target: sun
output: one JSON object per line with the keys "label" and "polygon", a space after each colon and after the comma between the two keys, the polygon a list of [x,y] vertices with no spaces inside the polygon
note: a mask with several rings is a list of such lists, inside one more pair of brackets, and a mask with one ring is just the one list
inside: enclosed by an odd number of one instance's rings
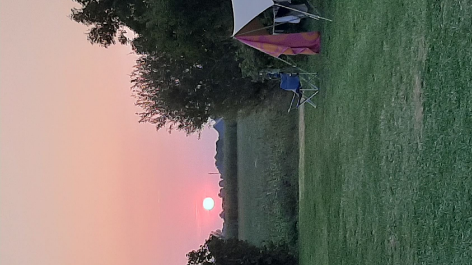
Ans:
{"label": "sun", "polygon": [[208,197],[203,200],[203,207],[204,209],[209,211],[213,209],[215,204],[214,200],[212,198]]}

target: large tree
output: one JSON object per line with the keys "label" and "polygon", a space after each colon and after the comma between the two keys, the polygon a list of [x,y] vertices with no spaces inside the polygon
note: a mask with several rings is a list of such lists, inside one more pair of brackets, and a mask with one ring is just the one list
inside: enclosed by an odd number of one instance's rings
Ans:
{"label": "large tree", "polygon": [[211,235],[199,249],[192,251],[187,254],[188,261],[188,265],[270,265],[293,265],[298,264],[294,254],[290,252],[288,246],[280,244],[281,245],[270,244],[265,246],[259,247],[250,244],[246,241],[235,239],[225,239],[215,235]]}
{"label": "large tree", "polygon": [[247,78],[242,78],[237,63],[229,57],[223,57],[216,61],[209,59],[203,62],[190,61],[184,57],[175,58],[165,53],[156,54],[144,55],[139,59],[133,74],[133,93],[136,98],[136,104],[144,110],[139,114],[142,122],[148,122],[156,125],[157,129],[165,128],[183,130],[189,134],[200,131],[207,122],[209,118],[226,117],[234,116],[237,111],[243,107],[258,105],[269,93],[269,88],[266,84],[254,82]]}
{"label": "large tree", "polygon": [[[230,117],[239,109],[256,104],[266,96],[269,87],[259,82],[255,82],[243,77],[236,54],[237,48],[230,37],[232,25],[231,5],[229,0],[178,0],[73,0],[81,6],[72,9],[72,19],[89,27],[88,38],[91,43],[107,47],[118,41],[123,44],[130,43],[140,56],[133,74],[133,92],[137,99],[136,104],[144,110],[139,114],[142,122],[154,123],[158,129],[164,128],[184,130],[188,133],[198,132],[211,117]],[[125,34],[128,28],[136,33],[132,39],[128,39]]]}

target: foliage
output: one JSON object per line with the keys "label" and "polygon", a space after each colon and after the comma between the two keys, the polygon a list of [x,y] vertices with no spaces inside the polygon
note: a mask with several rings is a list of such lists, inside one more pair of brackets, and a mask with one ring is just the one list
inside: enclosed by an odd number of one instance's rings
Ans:
{"label": "foliage", "polygon": [[187,254],[188,261],[187,265],[251,265],[255,264],[262,265],[295,265],[297,262],[295,257],[288,249],[287,245],[280,245],[270,244],[261,247],[257,247],[248,243],[248,242],[232,238],[233,239],[225,239],[211,234],[202,246],[197,250],[192,251]]}
{"label": "foliage", "polygon": [[245,45],[239,43],[238,48],[239,48],[236,53],[236,57],[239,63],[239,66],[241,70],[242,76],[250,78],[255,81],[259,81],[263,79],[260,75],[261,71],[265,69],[272,68],[281,68],[287,66],[282,62],[266,54]]}
{"label": "foliage", "polygon": [[[232,22],[230,1],[218,0],[219,1],[187,0],[176,1],[166,0],[153,0],[149,1],[139,0],[73,0],[82,6],[78,8],[72,8],[70,17],[75,21],[91,27],[88,33],[88,40],[93,44],[98,44],[106,47],[116,43],[116,38],[121,44],[131,43],[138,54],[147,54],[159,51],[178,56],[182,55],[196,59],[209,57],[217,58],[226,53],[234,51],[230,36]],[[127,27],[137,34],[134,39],[128,39],[125,34]]]}
{"label": "foliage", "polygon": [[230,38],[232,25],[231,6],[231,2],[223,0],[212,1],[194,0],[183,0],[179,1],[163,0],[154,0],[149,2],[147,11],[142,19],[146,24],[147,31],[139,36],[133,43],[138,53],[151,53],[157,51],[166,52],[171,55],[176,56],[184,56],[198,61],[209,57],[215,60],[226,54],[234,53],[235,48]]}
{"label": "foliage", "polygon": [[[157,130],[166,127],[170,130],[176,129],[192,133],[200,131],[211,117],[233,117],[239,109],[256,105],[265,98],[270,88],[261,82],[252,82],[251,78],[243,77],[235,53],[237,48],[230,38],[232,22],[230,1],[222,0],[213,1],[193,0],[172,1],[168,0],[154,0],[150,1],[138,0],[74,0],[82,6],[72,9],[71,19],[91,27],[87,37],[91,43],[107,47],[117,41],[124,44],[129,42],[140,56],[132,76],[133,90],[137,105],[144,110],[139,114],[142,122],[149,122],[156,125]],[[125,34],[128,27],[137,34],[135,38],[130,40]]]}
{"label": "foliage", "polygon": [[71,11],[71,18],[75,21],[91,27],[87,35],[88,40],[93,44],[98,44],[107,47],[112,44],[115,44],[117,35],[120,43],[125,44],[128,40],[125,35],[126,31],[126,26],[138,34],[142,34],[146,28],[144,21],[139,20],[147,10],[147,5],[145,1],[139,0],[128,0],[124,1],[108,0],[73,0],[82,6],[79,8],[73,8]]}
{"label": "foliage", "polygon": [[141,57],[132,76],[133,92],[136,99],[136,104],[142,108],[143,112],[139,113],[141,118],[140,122],[149,122],[156,125],[157,129],[163,128],[168,124],[171,131],[176,125],[178,129],[184,129],[189,133],[196,131],[202,127],[210,117],[210,111],[213,106],[212,102],[204,102],[209,91],[204,87],[203,81],[197,79],[202,71],[195,65],[187,65],[183,58],[174,59],[165,55],[145,56]]}
{"label": "foliage", "polygon": [[[228,56],[222,57],[219,61],[213,62],[210,58],[202,63],[194,63],[183,56],[175,58],[165,53],[144,55],[138,60],[133,76],[133,92],[136,99],[136,104],[142,108],[143,112],[139,113],[142,122],[149,122],[156,125],[157,130],[168,126],[169,130],[183,130],[190,134],[201,130],[209,118],[226,117],[233,115],[242,107],[249,106],[257,104],[267,96],[269,87],[261,83],[252,82],[247,78],[239,77],[237,63]],[[228,72],[232,72],[232,76],[227,76]]]}

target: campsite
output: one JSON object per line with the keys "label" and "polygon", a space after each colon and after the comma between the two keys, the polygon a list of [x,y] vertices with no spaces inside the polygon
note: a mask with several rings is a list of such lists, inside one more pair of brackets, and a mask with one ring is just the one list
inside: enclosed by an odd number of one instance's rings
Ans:
{"label": "campsite", "polygon": [[[468,29],[471,24],[471,3],[466,1],[405,1],[400,2],[371,1],[328,2],[313,1],[315,5],[334,21],[312,23],[311,27],[322,32],[321,54],[310,57],[304,65],[306,70],[319,72],[320,94],[314,100],[318,107],[314,109],[308,106],[299,112],[300,141],[298,231],[299,264],[467,264],[471,263],[472,163],[471,139],[472,135],[471,104],[472,39]],[[289,218],[277,210],[284,202],[276,187],[269,186],[268,178],[283,179],[283,174],[276,176],[272,170],[284,162],[276,153],[299,144],[282,133],[293,125],[288,122],[281,122],[283,111],[261,111],[248,118],[241,118],[243,136],[239,138],[238,154],[246,158],[248,151],[252,149],[248,159],[238,159],[241,182],[259,183],[254,187],[240,190],[242,209],[250,202],[261,207],[247,211],[247,215],[239,217],[253,226],[240,225],[240,236],[255,243],[283,237],[289,242],[291,235],[283,236],[288,230],[278,222],[287,224]],[[272,127],[265,127],[267,120],[276,119]],[[253,165],[256,157],[268,162]],[[262,206],[273,206],[271,215]],[[249,124],[258,129],[244,130]],[[292,114],[284,114],[289,119],[295,119]],[[278,103],[287,105],[290,99]],[[267,150],[273,150],[273,155],[266,154]],[[286,164],[298,163],[289,159]],[[268,130],[277,136],[267,134]]]}
{"label": "campsite", "polygon": [[[91,30],[88,39],[103,46],[111,45],[122,27],[129,27],[140,35],[135,39],[122,38],[123,43],[132,45],[140,56],[133,78],[133,92],[141,109],[141,121],[153,124],[157,129],[180,130],[188,134],[199,133],[210,119],[222,118],[226,119],[224,155],[225,200],[223,204],[225,227],[223,237],[240,239],[261,248],[272,243],[285,244],[301,265],[326,264],[472,264],[472,107],[472,2],[468,0],[429,1],[425,0],[375,1],[368,0],[338,1],[312,0],[302,3],[310,13],[298,10],[301,15],[285,21],[298,20],[288,29],[300,32],[279,32],[274,8],[283,9],[283,5],[273,0],[235,0],[230,1],[183,1],[182,6],[171,1],[152,1],[126,15],[126,8],[112,16],[115,7],[103,13],[113,17],[105,23],[86,20],[92,17],[76,11],[73,20],[107,27],[109,21],[121,21],[102,36]],[[266,70],[278,70],[275,76],[283,81],[287,77],[284,68],[294,72],[287,76],[296,78],[295,86],[286,89],[279,80],[266,80]],[[210,255],[199,262],[189,259],[189,264],[221,264]],[[252,264],[245,255],[226,264]],[[301,89],[314,88],[308,96]]]}

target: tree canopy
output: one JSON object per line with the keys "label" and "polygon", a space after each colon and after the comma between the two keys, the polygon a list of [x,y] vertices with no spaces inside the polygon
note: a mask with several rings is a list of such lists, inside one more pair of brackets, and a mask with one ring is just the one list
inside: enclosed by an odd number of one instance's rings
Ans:
{"label": "tree canopy", "polygon": [[[182,0],[178,1],[162,0],[73,0],[82,6],[71,10],[71,18],[75,21],[89,26],[88,39],[92,44],[98,44],[106,47],[116,43],[116,39],[123,44],[130,42],[139,54],[151,53],[161,51],[176,55],[184,55],[197,58],[219,54],[232,46],[230,37],[232,22],[230,1],[224,0],[209,1],[199,0]],[[127,27],[136,33],[136,38],[130,40],[125,35]]]}
{"label": "tree canopy", "polygon": [[[268,86],[244,77],[241,71],[241,63],[237,56],[238,48],[230,37],[232,27],[231,2],[227,0],[206,1],[205,0],[73,0],[81,6],[71,10],[71,19],[90,27],[87,37],[91,43],[107,47],[117,42],[131,45],[136,53],[140,55],[132,76],[132,90],[137,104],[143,111],[139,113],[142,122],[149,122],[156,125],[156,129],[183,130],[189,133],[199,132],[210,118],[233,116],[238,109],[256,105],[267,96]],[[126,34],[129,29],[135,33],[131,40]]]}
{"label": "tree canopy", "polygon": [[256,105],[267,96],[267,84],[253,82],[248,78],[242,78],[237,63],[229,57],[221,57],[219,61],[206,60],[201,63],[195,63],[183,57],[174,58],[165,53],[142,55],[137,63],[132,79],[133,85],[132,89],[136,100],[136,104],[144,110],[139,114],[142,122],[148,122],[156,125],[157,129],[165,128],[183,130],[189,134],[200,131],[210,118],[224,117],[233,114],[240,108]]}
{"label": "tree canopy", "polygon": [[128,40],[125,35],[126,31],[125,27],[129,28],[138,34],[143,33],[146,27],[145,21],[141,19],[147,11],[147,5],[145,1],[139,0],[73,0],[82,6],[79,8],[73,8],[71,11],[71,18],[75,21],[91,27],[88,33],[88,40],[93,44],[98,44],[107,47],[117,41],[115,39],[117,36],[120,43],[125,44]]}

